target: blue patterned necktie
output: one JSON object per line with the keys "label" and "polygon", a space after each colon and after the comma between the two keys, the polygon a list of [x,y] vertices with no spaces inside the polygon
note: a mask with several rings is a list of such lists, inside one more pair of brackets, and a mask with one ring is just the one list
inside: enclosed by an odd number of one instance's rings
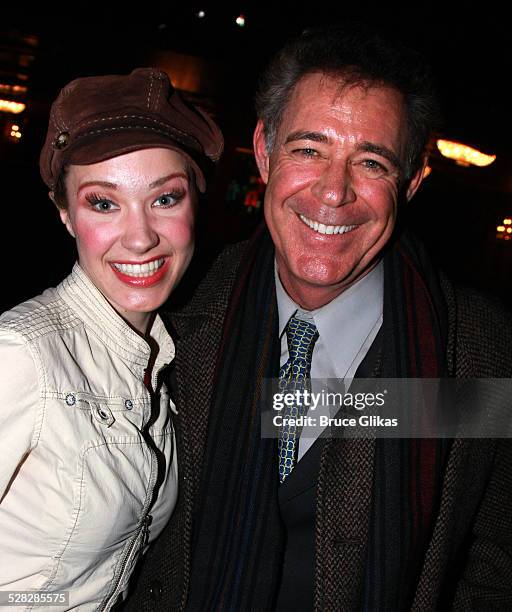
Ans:
{"label": "blue patterned necktie", "polygon": [[[298,390],[305,390],[309,384],[312,355],[314,346],[319,334],[314,323],[293,317],[289,321],[286,328],[289,356],[288,360],[281,368],[279,374],[279,388],[281,393],[294,393]],[[286,405],[283,412],[284,425],[280,429],[278,441],[279,463],[279,477],[281,484],[294,468],[299,436],[301,428],[287,423],[286,419],[304,416],[307,408],[303,403]]]}

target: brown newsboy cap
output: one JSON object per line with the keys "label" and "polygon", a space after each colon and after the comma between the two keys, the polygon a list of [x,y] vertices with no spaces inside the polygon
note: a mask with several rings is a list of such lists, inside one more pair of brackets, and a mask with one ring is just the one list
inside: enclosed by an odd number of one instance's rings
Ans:
{"label": "brown newsboy cap", "polygon": [[211,164],[219,159],[223,149],[223,139],[220,130],[213,120],[201,110],[184,100],[171,84],[169,78],[165,72],[152,68],[138,68],[128,75],[111,75],[80,78],[73,81],[63,88],[51,108],[47,137],[40,156],[40,171],[44,182],[53,190],[63,167],[67,164],[87,165],[140,149],[158,147],[173,149],[185,155],[191,163],[195,172],[198,187],[201,192],[205,191],[205,172]]}

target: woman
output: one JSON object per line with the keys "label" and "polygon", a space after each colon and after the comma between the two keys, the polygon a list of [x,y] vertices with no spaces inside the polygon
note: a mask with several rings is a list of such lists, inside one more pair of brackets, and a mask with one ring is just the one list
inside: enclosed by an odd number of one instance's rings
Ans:
{"label": "woman", "polygon": [[[131,572],[142,551],[160,533],[175,507],[178,482],[171,403],[164,381],[163,370],[174,358],[174,345],[156,312],[182,277],[192,257],[197,190],[204,191],[206,167],[220,156],[223,139],[216,125],[200,111],[184,102],[173,89],[166,74],[153,69],[138,69],[128,76],[108,76],[77,79],[64,88],[52,107],[47,138],[40,157],[41,173],[69,233],[77,240],[78,261],[70,275],[58,286],[0,316],[0,437],[2,452],[0,471],[0,591],[32,591],[16,598],[32,610],[45,602],[45,609],[110,610],[126,589]],[[69,603],[59,593],[69,590]]]}

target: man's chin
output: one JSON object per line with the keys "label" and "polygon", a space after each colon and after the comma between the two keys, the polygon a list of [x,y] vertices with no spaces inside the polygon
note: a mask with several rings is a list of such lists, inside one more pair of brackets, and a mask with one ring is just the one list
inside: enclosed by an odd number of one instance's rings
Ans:
{"label": "man's chin", "polygon": [[338,277],[311,275],[308,276],[303,275],[291,277],[286,282],[281,278],[283,286],[293,301],[302,307],[308,310],[313,310],[327,304],[340,294],[351,284],[349,280],[341,279]]}

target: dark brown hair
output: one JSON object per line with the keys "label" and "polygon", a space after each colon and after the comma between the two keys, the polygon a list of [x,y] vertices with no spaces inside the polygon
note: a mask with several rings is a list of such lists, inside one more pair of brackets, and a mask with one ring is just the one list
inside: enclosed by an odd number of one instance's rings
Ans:
{"label": "dark brown hair", "polygon": [[263,122],[267,151],[272,151],[283,113],[294,87],[303,76],[317,71],[340,79],[340,84],[368,86],[381,85],[392,87],[402,94],[406,105],[408,129],[406,155],[404,162],[405,179],[411,178],[420,166],[431,135],[439,124],[439,109],[430,70],[422,56],[397,42],[386,39],[380,33],[366,25],[352,23],[348,25],[309,29],[290,41],[272,60],[260,80],[256,96],[256,109],[258,117]]}

